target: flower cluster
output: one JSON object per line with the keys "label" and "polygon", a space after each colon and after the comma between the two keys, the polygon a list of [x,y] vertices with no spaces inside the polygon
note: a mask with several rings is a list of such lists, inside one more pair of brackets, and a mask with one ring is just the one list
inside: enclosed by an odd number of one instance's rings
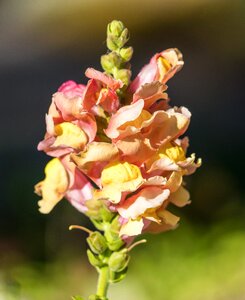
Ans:
{"label": "flower cluster", "polygon": [[[181,138],[189,126],[191,114],[186,107],[170,107],[166,84],[183,66],[182,54],[176,49],[168,49],[153,56],[150,61],[135,78],[132,82],[129,81],[131,74],[128,62],[132,55],[132,47],[123,48],[124,42],[118,46],[117,42],[122,40],[109,40],[112,52],[102,57],[102,63],[105,73],[90,68],[86,70],[85,75],[89,79],[86,85],[78,84],[73,81],[66,81],[53,96],[51,105],[46,116],[46,125],[47,131],[43,140],[39,143],[38,148],[54,158],[45,167],[45,179],[36,185],[36,192],[43,198],[38,202],[41,213],[49,213],[58,202],[64,197],[75,207],[82,212],[89,215],[92,201],[100,201],[106,206],[108,210],[119,216],[120,225],[119,236],[135,236],[145,232],[161,232],[175,227],[180,219],[168,210],[170,203],[180,207],[189,203],[189,192],[184,188],[183,176],[192,174],[201,163],[200,159],[195,161],[195,154],[187,155],[188,137]],[[127,40],[127,36],[124,32],[124,39]]]}

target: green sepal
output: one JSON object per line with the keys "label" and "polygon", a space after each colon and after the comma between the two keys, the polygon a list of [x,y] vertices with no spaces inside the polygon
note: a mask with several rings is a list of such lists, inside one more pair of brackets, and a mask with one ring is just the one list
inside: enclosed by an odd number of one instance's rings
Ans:
{"label": "green sepal", "polygon": [[109,243],[108,241],[108,248],[112,251],[116,251],[120,249],[125,243],[119,238],[118,239]]}
{"label": "green sepal", "polygon": [[120,251],[113,252],[110,257],[108,261],[108,265],[111,271],[115,272],[119,272],[119,273],[123,271],[128,265],[130,257],[129,257],[127,249],[126,250],[125,248]]}
{"label": "green sepal", "polygon": [[101,268],[104,264],[100,258],[98,258],[100,257],[94,254],[93,253],[90,249],[87,249],[87,253],[88,259],[91,265],[95,267]]}
{"label": "green sepal", "polygon": [[104,225],[101,219],[100,220],[94,219],[96,218],[91,218],[91,220],[95,227],[99,230],[103,231],[104,229]]}
{"label": "green sepal", "polygon": [[86,300],[80,296],[72,296],[72,300]]}
{"label": "green sepal", "polygon": [[122,59],[126,62],[130,61],[132,57],[133,53],[133,48],[131,47],[128,47],[120,49],[120,52],[119,53]]}
{"label": "green sepal", "polygon": [[104,252],[107,248],[107,243],[105,238],[100,232],[96,231],[92,232],[87,239],[88,244],[92,251],[96,254],[100,254]]}
{"label": "green sepal", "polygon": [[126,268],[121,272],[116,272],[110,271],[110,277],[109,282],[112,283],[116,283],[121,281],[125,278],[127,271],[128,268]]}
{"label": "green sepal", "polygon": [[113,51],[108,54],[104,55],[101,56],[101,63],[102,67],[106,72],[111,73],[112,73],[113,68],[117,68],[119,69],[122,63],[122,59],[120,55],[114,51]]}

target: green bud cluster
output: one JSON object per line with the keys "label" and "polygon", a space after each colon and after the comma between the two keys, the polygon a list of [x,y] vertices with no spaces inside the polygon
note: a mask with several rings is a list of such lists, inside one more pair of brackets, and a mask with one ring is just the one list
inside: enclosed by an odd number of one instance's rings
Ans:
{"label": "green bud cluster", "polygon": [[87,254],[90,264],[94,266],[99,273],[102,268],[107,267],[109,271],[109,282],[116,282],[120,281],[125,277],[129,260],[129,256],[128,251],[125,247],[125,243],[119,236],[120,222],[119,224],[118,216],[114,214],[112,218],[109,215],[106,208],[103,209],[100,218],[95,219],[91,218],[95,226],[100,230],[104,232],[104,235],[98,231],[91,232],[88,237],[87,240],[90,249],[87,250]]}
{"label": "green bud cluster", "polygon": [[131,75],[130,66],[129,61],[131,60],[133,53],[133,47],[124,47],[129,39],[129,34],[128,30],[121,21],[115,20],[108,24],[107,31],[107,41],[106,39],[108,49],[112,51],[107,54],[101,56],[101,63],[102,67],[105,71],[107,73],[111,75],[116,79],[121,80],[125,86],[128,86],[130,81]]}

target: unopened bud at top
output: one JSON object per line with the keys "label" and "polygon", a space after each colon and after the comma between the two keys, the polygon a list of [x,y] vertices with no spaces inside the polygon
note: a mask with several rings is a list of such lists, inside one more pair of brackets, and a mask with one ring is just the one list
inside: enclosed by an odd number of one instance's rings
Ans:
{"label": "unopened bud at top", "polygon": [[129,38],[129,35],[128,30],[121,21],[120,21],[115,20],[108,24],[107,29],[107,45],[108,49],[112,51],[115,50],[122,48],[125,45]]}

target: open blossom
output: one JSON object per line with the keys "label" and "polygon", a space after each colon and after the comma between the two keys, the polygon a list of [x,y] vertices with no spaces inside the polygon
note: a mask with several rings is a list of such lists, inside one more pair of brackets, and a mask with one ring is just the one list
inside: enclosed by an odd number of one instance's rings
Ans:
{"label": "open blossom", "polygon": [[179,207],[190,203],[190,195],[183,185],[183,176],[192,174],[200,165],[201,161],[195,159],[195,154],[187,156],[188,138],[182,138],[190,123],[191,114],[187,108],[183,107],[178,108],[169,106],[166,83],[184,65],[181,53],[176,49],[169,49],[155,55],[130,84],[126,91],[127,105],[121,106],[118,94],[118,90],[123,87],[122,81],[115,79],[108,75],[90,68],[85,73],[89,80],[86,86],[72,81],[65,82],[53,96],[51,105],[46,118],[47,132],[43,141],[39,143],[38,149],[54,157],[45,169],[46,178],[36,185],[36,192],[43,198],[39,202],[40,212],[47,213],[65,196],[79,211],[86,212],[86,202],[93,198],[102,201],[106,201],[108,208],[120,216],[121,223],[120,236],[135,236],[144,231],[151,232],[159,232],[176,227],[179,218],[169,211],[167,206],[171,203]]}
{"label": "open blossom", "polygon": [[174,48],[175,49],[168,49],[159,53],[155,54],[150,60],[149,64],[145,65],[141,71],[136,77],[131,84],[130,87],[131,92],[133,93],[139,88],[146,83],[150,83],[154,81],[158,81],[162,83],[165,83],[179,71],[182,67],[184,63],[182,55],[178,49]]}
{"label": "open blossom", "polygon": [[44,180],[36,184],[35,189],[36,193],[43,198],[38,202],[40,212],[45,213],[49,213],[58,202],[65,196],[70,203],[80,211],[82,212],[86,211],[85,201],[92,199],[93,188],[91,184],[88,180],[70,160],[68,156],[65,156],[61,159],[57,158],[53,158],[46,166],[45,171],[46,176]]}

